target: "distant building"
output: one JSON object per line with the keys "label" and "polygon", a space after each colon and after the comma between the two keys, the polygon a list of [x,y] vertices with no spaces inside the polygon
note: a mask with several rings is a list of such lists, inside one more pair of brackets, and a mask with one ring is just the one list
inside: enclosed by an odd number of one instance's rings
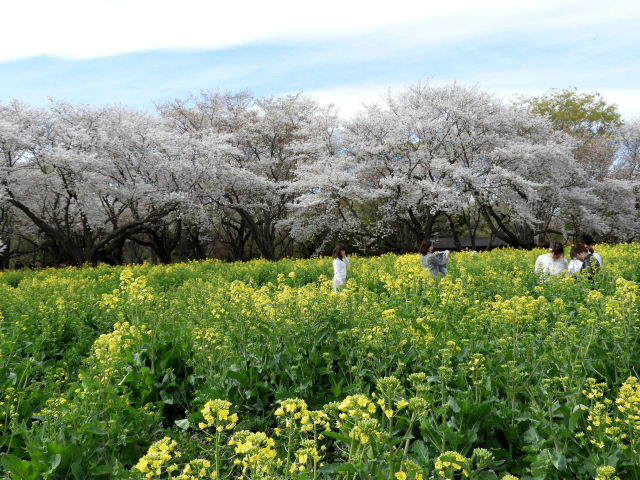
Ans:
{"label": "distant building", "polygon": [[[471,241],[471,237],[465,236],[459,236],[460,249],[490,250],[494,248],[508,246],[508,244],[499,238],[493,237],[475,237],[475,247]],[[445,249],[454,250],[458,248],[453,237],[439,237],[436,241],[438,249]]]}

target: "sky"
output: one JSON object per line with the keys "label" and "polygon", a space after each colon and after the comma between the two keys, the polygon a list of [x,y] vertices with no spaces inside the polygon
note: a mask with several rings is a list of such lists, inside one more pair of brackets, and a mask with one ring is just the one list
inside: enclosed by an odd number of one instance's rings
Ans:
{"label": "sky", "polygon": [[599,91],[607,101],[616,103],[624,119],[640,117],[640,8],[638,0],[583,1],[563,0],[484,0],[420,1],[396,0],[387,2],[331,0],[321,2],[236,0],[224,2],[197,0],[82,0],[26,0],[4,2],[0,32],[0,104],[14,99],[41,107],[53,100],[101,105],[114,104],[151,110],[163,102],[203,91],[248,91],[259,96],[282,95],[303,92],[323,103],[334,103],[344,116],[350,116],[365,104],[379,101],[388,90],[395,91],[420,81],[435,84],[457,83],[486,89],[507,100],[520,95],[533,95],[556,89],[575,87],[586,92]]}

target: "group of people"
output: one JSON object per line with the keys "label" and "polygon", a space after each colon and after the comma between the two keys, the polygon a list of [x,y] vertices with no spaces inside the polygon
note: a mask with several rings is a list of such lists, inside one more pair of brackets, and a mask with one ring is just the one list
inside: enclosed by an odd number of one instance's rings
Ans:
{"label": "group of people", "polygon": [[[535,272],[542,275],[553,276],[567,272],[573,275],[586,274],[591,278],[603,264],[602,255],[595,251],[593,246],[594,242],[590,235],[582,235],[580,243],[576,243],[570,250],[571,260],[567,260],[564,255],[564,245],[559,242],[552,242],[548,252],[539,256],[535,263]],[[435,251],[436,243],[430,240],[424,240],[420,246],[421,264],[435,276],[447,276],[449,261],[452,254],[449,250]],[[350,261],[347,256],[346,247],[340,243],[333,251],[333,290],[337,292],[346,285]]]}
{"label": "group of people", "polygon": [[552,242],[548,253],[540,255],[537,259],[535,265],[535,272],[541,274],[551,276],[559,275],[565,272],[574,275],[587,274],[591,279],[603,264],[603,256],[594,250],[593,239],[590,235],[582,235],[581,242],[572,246],[570,254],[571,259],[567,260],[564,255],[564,246],[559,242]]}
{"label": "group of people", "polygon": [[[420,248],[421,258],[421,264],[435,276],[445,276],[448,272],[448,266],[451,252],[447,250],[439,251],[435,251],[436,244],[432,241],[423,241]],[[346,284],[350,262],[344,245],[339,244],[334,248],[333,255],[333,268],[334,272],[333,281],[333,290],[337,292],[343,288]]]}

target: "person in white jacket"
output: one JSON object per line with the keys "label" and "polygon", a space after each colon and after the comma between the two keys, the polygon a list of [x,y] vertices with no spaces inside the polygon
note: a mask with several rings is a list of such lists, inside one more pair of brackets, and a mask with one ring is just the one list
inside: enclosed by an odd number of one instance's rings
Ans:
{"label": "person in white jacket", "polygon": [[538,257],[535,263],[535,271],[536,273],[548,276],[556,276],[568,270],[568,262],[564,257],[564,246],[559,242],[552,242],[549,249],[549,253],[543,254]]}
{"label": "person in white jacket", "polygon": [[348,274],[348,267],[350,263],[344,245],[339,244],[334,248],[333,255],[333,268],[334,272],[333,281],[333,291],[338,292],[346,285]]}

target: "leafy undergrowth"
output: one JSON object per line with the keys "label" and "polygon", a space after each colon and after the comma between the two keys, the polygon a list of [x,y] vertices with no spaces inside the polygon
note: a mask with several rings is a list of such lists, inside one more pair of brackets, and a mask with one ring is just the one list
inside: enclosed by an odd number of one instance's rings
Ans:
{"label": "leafy undergrowth", "polygon": [[449,276],[438,280],[425,273],[416,255],[353,258],[349,287],[339,294],[331,292],[329,259],[260,261],[232,264],[210,261],[161,266],[76,268],[0,274],[0,453],[2,479],[167,478],[370,478],[408,480],[447,479],[607,479],[640,477],[640,383],[638,379],[640,324],[639,302],[640,244],[602,246],[605,266],[595,279],[564,277],[541,281],[531,271],[537,253],[512,250],[454,254]]}

